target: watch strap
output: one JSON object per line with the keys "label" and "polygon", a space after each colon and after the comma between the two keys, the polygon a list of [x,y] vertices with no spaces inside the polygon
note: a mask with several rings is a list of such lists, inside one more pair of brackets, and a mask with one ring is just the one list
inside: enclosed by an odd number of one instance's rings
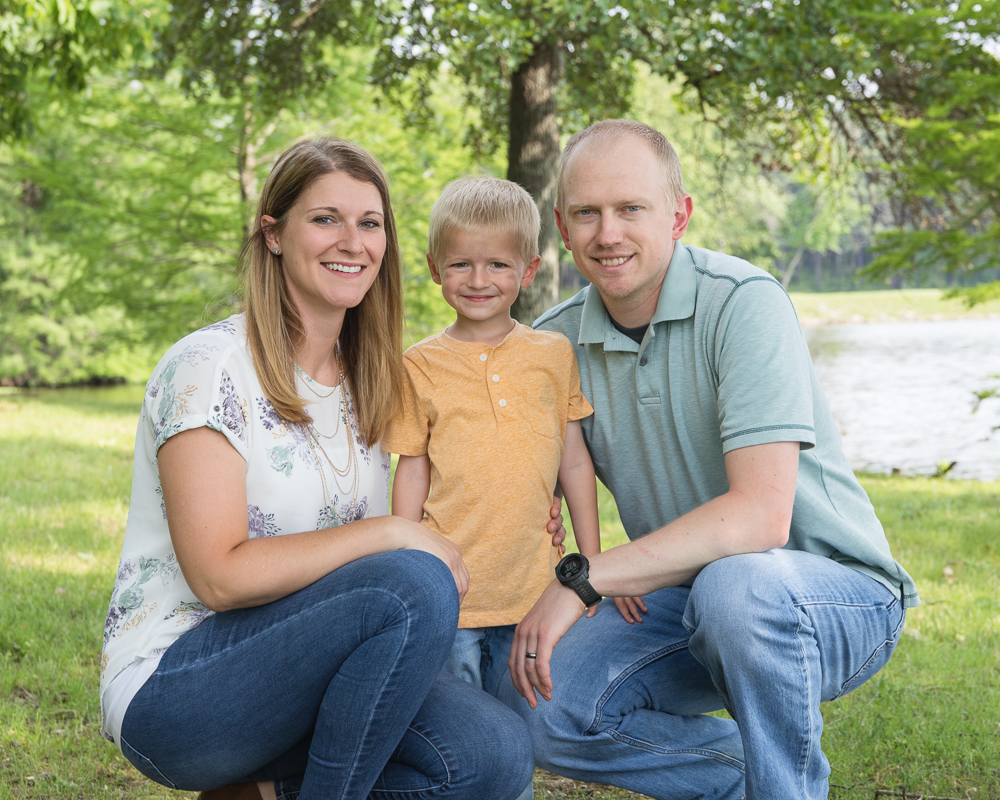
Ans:
{"label": "watch strap", "polygon": [[583,576],[580,576],[568,584],[577,594],[586,607],[590,608],[600,602],[603,598],[593,587],[587,578]]}

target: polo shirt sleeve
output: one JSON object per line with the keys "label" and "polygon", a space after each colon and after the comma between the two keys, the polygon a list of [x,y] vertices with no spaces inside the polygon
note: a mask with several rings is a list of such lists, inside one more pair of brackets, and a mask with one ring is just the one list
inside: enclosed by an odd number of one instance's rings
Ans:
{"label": "polo shirt sleeve", "polygon": [[772,279],[761,276],[746,280],[735,286],[727,298],[717,319],[713,349],[718,387],[718,411],[723,452],[760,444],[787,441],[798,441],[802,449],[811,449],[816,444],[813,408],[810,355],[790,299],[780,285]]}
{"label": "polo shirt sleeve", "polygon": [[594,413],[594,409],[583,394],[581,388],[581,381],[578,363],[572,346],[567,339],[568,358],[570,366],[569,399],[568,404],[567,421],[579,420],[590,416]]}
{"label": "polo shirt sleeve", "polygon": [[403,390],[402,409],[389,425],[381,441],[381,446],[384,451],[407,456],[420,456],[426,454],[429,437],[429,421],[422,404],[419,388],[423,375],[416,365],[404,355],[405,376]]}

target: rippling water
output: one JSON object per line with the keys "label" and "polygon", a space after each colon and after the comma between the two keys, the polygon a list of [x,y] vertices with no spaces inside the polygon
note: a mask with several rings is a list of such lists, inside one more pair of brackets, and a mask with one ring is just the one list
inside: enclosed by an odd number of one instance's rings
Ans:
{"label": "rippling water", "polygon": [[817,372],[843,436],[843,446],[855,469],[887,473],[897,468],[904,474],[933,474],[941,463],[957,462],[948,477],[994,480],[1000,478],[1000,431],[990,432],[1000,421],[1000,399],[984,401],[977,413],[972,414],[973,392],[1000,383],[987,377],[1000,374],[1000,320],[958,320],[954,321],[831,325],[805,330]]}

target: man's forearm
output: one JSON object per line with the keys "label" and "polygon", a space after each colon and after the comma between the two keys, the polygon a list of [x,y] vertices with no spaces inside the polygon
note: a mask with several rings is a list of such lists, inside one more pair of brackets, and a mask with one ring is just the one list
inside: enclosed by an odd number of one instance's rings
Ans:
{"label": "man's forearm", "polygon": [[743,553],[758,552],[783,546],[788,538],[798,461],[798,444],[785,442],[751,447],[729,453],[726,460],[731,490],[640,539],[608,550],[591,559],[590,582],[600,594],[608,596],[639,596],[667,586],[679,585],[697,575],[704,566],[720,558]]}

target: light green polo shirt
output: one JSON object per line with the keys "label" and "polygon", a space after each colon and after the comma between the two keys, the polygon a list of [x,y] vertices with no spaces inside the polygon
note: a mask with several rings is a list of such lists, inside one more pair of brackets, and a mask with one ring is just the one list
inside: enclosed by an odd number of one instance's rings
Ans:
{"label": "light green polo shirt", "polygon": [[640,345],[614,328],[598,292],[591,286],[538,318],[534,327],[563,333],[575,344],[583,391],[596,412],[581,422],[598,477],[612,492],[629,539],[638,539],[728,491],[723,455],[734,449],[773,442],[796,441],[802,446],[788,548],[830,557],[883,583],[910,607],[920,604],[914,581],[893,558],[881,525],[840,446],[840,437],[812,365],[809,352],[790,299],[778,282],[765,272],[740,259],[677,243],[652,321]]}

